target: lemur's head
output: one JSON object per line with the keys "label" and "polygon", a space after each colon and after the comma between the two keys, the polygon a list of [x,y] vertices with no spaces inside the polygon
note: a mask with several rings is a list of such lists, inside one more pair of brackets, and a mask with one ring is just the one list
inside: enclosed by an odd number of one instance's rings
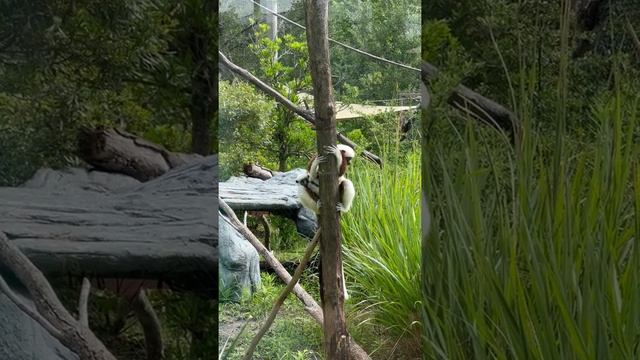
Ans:
{"label": "lemur's head", "polygon": [[343,159],[345,160],[347,164],[350,164],[350,162],[355,156],[355,151],[350,146],[342,144],[338,144],[337,147],[341,154]]}

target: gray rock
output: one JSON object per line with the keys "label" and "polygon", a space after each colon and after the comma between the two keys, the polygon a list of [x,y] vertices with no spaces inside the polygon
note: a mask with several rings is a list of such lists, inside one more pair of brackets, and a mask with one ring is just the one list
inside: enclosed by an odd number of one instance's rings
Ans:
{"label": "gray rock", "polygon": [[[173,288],[192,290],[213,296],[217,296],[217,227],[218,223],[217,170],[217,156],[210,156],[173,169],[162,176],[144,183],[124,175],[78,169],[58,171],[42,169],[20,188],[0,187],[0,230],[29,257],[32,262],[49,278],[59,276],[90,276],[110,278],[135,278],[160,279],[169,283]],[[0,293],[0,359],[20,360],[25,359],[77,359],[79,358],[47,333],[40,325],[16,307],[4,294]],[[10,281],[13,275],[0,268],[0,274]],[[19,283],[14,280],[12,287],[20,289]],[[26,296],[22,295],[27,303],[32,303]]]}
{"label": "gray rock", "polygon": [[204,291],[213,296],[217,293],[217,156],[211,156],[171,170],[162,176],[144,183],[122,175],[76,169],[62,171],[42,170],[22,187],[16,188],[0,187],[0,229],[16,245],[48,276],[92,276],[99,277],[161,279],[177,288]]}
{"label": "gray rock", "polygon": [[307,237],[312,237],[317,227],[317,221],[314,213],[303,207],[298,198],[295,180],[304,170],[300,169],[295,169],[285,173],[279,173],[267,180],[245,177],[232,177],[228,181],[220,183],[220,197],[233,209],[237,211],[266,211],[292,219],[296,224],[298,232]]}
{"label": "gray rock", "polygon": [[223,300],[228,300],[235,301],[239,300],[245,290],[252,294],[260,288],[260,273],[259,254],[249,241],[234,228],[226,217],[219,213],[219,261],[219,280],[220,292],[224,294]]}
{"label": "gray rock", "polygon": [[[31,360],[38,359],[55,360],[77,360],[78,356],[63,345],[36,322],[18,308],[4,293],[0,292],[0,359],[15,360]],[[19,290],[14,289],[17,295],[27,304],[34,308],[33,302],[19,292]]]}

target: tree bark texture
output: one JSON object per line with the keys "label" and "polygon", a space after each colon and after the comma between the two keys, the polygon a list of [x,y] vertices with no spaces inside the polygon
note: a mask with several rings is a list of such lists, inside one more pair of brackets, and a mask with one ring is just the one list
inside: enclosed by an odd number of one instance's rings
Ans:
{"label": "tree bark texture", "polygon": [[256,178],[263,180],[267,180],[273,177],[273,172],[270,170],[259,165],[251,163],[246,163],[248,164],[244,164],[243,169],[244,174],[249,177]]}
{"label": "tree bark texture", "polygon": [[[340,215],[336,209],[338,194],[338,176],[336,159],[332,156],[327,156],[327,161],[321,162],[319,169],[320,197],[322,205],[319,216],[319,226],[322,230],[321,239],[322,284],[323,294],[322,303],[324,315],[324,339],[325,355],[327,359],[343,360],[349,358],[349,335],[346,328],[344,308],[344,296],[342,284],[341,238]],[[328,34],[328,0],[306,0],[306,9],[307,41],[309,49],[309,63],[313,85],[318,154],[328,154],[327,148],[336,144],[337,135],[336,128],[336,110],[332,92]]]}
{"label": "tree bark texture", "polygon": [[132,301],[131,306],[144,332],[147,360],[160,360],[164,359],[164,343],[162,337],[161,325],[158,317],[151,303],[148,299],[144,289],[140,289],[138,293]]}

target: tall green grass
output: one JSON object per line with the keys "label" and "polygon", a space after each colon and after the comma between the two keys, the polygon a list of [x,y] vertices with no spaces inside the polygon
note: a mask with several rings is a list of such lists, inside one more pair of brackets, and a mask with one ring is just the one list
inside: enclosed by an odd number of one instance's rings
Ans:
{"label": "tall green grass", "polygon": [[395,343],[399,340],[419,342],[420,338],[420,313],[422,297],[420,286],[421,229],[420,224],[420,153],[418,149],[409,150],[405,155],[397,147],[382,154],[384,159],[390,159],[382,169],[368,162],[359,162],[350,168],[349,176],[357,188],[353,209],[342,217],[346,276],[348,291],[354,297],[356,322],[368,322],[385,328]]}
{"label": "tall green grass", "polygon": [[525,118],[523,141],[515,153],[505,144],[498,146],[476,136],[487,133],[468,125],[462,138],[452,145],[436,139],[426,149],[426,187],[433,219],[432,228],[425,247],[423,272],[424,292],[424,323],[425,359],[640,359],[640,250],[636,241],[640,235],[640,145],[638,141],[638,96],[616,91],[597,100],[588,128],[593,131],[587,143],[577,144],[559,127],[557,137],[539,135],[531,129],[530,119]]}

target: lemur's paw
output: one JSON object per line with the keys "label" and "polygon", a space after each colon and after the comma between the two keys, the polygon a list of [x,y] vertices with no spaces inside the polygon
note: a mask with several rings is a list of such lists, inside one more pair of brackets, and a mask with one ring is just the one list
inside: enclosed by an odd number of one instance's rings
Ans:
{"label": "lemur's paw", "polygon": [[334,145],[324,146],[325,154],[321,155],[318,156],[318,161],[321,162],[326,162],[329,156],[336,153],[338,150],[336,146]]}
{"label": "lemur's paw", "polygon": [[342,205],[344,204],[338,203],[336,207],[337,212],[345,212],[346,210],[344,206]]}

